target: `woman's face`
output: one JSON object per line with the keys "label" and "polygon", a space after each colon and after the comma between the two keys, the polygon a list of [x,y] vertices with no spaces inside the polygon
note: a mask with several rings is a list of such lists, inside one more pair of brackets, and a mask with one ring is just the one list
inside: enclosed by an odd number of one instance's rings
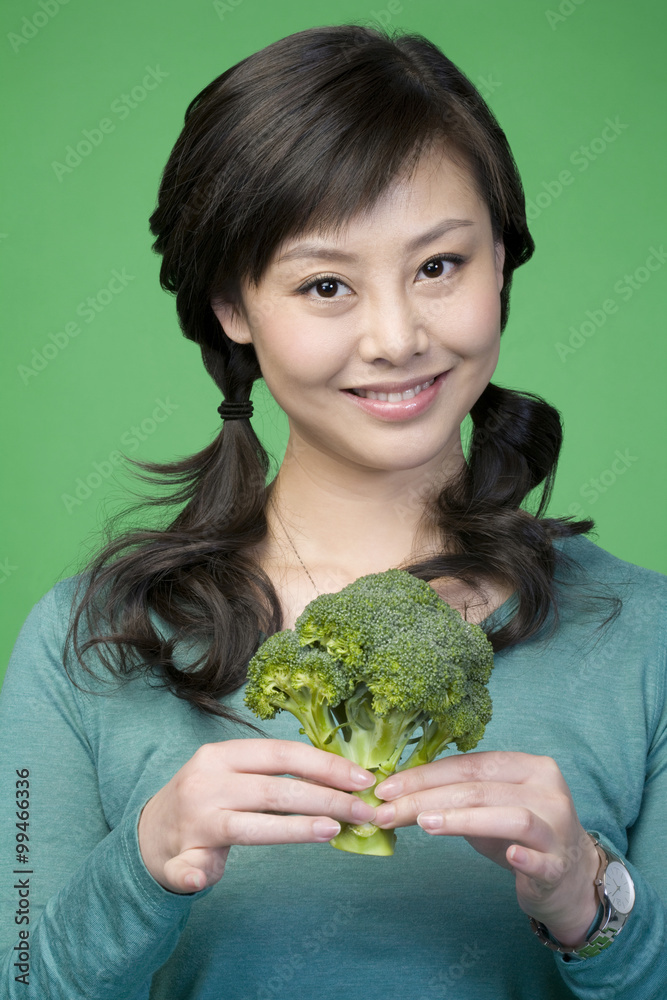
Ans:
{"label": "woman's face", "polygon": [[336,236],[318,231],[285,243],[275,253],[258,287],[243,286],[245,317],[221,302],[212,304],[224,330],[233,341],[253,344],[268,388],[289,419],[291,448],[332,459],[353,471],[362,468],[381,470],[435,470],[460,450],[460,424],[487,385],[496,366],[499,352],[503,248],[494,244],[489,213],[466,170],[436,151],[422,158],[412,178],[394,183],[369,214],[355,216]]}

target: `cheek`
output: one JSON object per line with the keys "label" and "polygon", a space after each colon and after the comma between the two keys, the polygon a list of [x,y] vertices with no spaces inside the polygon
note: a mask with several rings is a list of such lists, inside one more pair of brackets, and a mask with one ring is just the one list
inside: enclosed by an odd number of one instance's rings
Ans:
{"label": "cheek", "polygon": [[464,357],[483,359],[498,351],[500,335],[500,302],[497,286],[486,287],[460,304],[453,319],[450,346]]}
{"label": "cheek", "polygon": [[282,386],[284,390],[295,389],[306,390],[310,387],[319,387],[339,370],[345,353],[343,337],[328,329],[326,333],[319,329],[317,322],[307,323],[286,320],[279,325],[275,323],[256,332],[253,341],[263,376],[270,391],[277,396]]}

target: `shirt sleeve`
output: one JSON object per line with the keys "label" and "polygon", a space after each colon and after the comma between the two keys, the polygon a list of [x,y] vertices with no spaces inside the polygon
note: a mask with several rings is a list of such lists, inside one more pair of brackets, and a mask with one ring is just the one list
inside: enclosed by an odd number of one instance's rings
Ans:
{"label": "shirt sleeve", "polygon": [[53,587],[32,609],[15,643],[0,697],[0,994],[8,1000],[49,996],[52,1000],[138,1000],[149,997],[151,976],[170,956],[187,921],[193,899],[207,894],[211,888],[189,895],[172,894],[157,883],[145,867],[139,848],[137,826],[142,807],[129,809],[113,830],[108,826],[101,803],[94,757],[86,733],[77,691],[63,668],[62,652],[66,621],[58,610]]}
{"label": "shirt sleeve", "polygon": [[582,1000],[605,1000],[622,996],[625,1000],[663,1000],[667,995],[667,694],[667,663],[663,659],[655,684],[655,701],[658,720],[653,726],[653,736],[648,753],[645,787],[638,819],[628,833],[627,845],[616,845],[593,830],[603,844],[624,860],[635,884],[636,900],[627,922],[611,945],[594,958],[573,961],[560,954],[556,955],[556,963],[564,981],[574,995]]}

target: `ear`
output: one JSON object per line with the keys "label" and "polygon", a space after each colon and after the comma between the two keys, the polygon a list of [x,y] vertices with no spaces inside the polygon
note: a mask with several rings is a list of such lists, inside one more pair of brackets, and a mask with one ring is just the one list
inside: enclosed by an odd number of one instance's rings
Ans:
{"label": "ear", "polygon": [[222,300],[213,298],[210,304],[225,334],[233,341],[240,344],[247,344],[252,343],[252,334],[246,319],[240,310],[233,304]]}
{"label": "ear", "polygon": [[505,247],[501,239],[495,243],[495,252],[496,272],[498,283],[498,290],[501,291],[504,285],[504,276],[503,272],[505,257]]}

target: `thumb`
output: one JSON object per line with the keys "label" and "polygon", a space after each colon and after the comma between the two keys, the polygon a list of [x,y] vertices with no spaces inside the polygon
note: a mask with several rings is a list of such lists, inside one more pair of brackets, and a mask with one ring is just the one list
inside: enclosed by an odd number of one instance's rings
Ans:
{"label": "thumb", "polygon": [[217,883],[223,875],[229,850],[229,846],[217,849],[199,848],[191,848],[166,862],[164,866],[164,875],[169,889],[173,892],[186,894],[202,890]]}

